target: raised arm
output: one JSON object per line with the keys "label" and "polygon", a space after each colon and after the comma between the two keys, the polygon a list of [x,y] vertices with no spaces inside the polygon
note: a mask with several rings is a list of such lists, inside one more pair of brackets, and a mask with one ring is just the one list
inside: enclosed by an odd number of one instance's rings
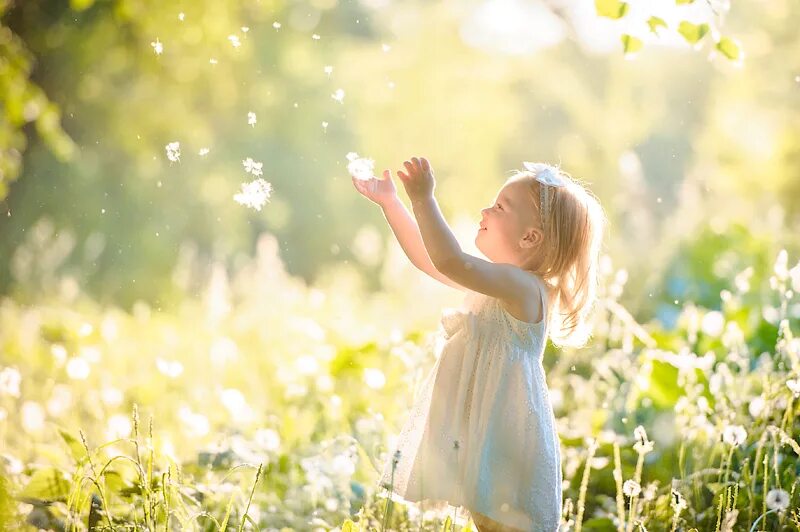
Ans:
{"label": "raised arm", "polygon": [[373,177],[367,180],[360,180],[353,177],[353,182],[356,189],[363,195],[380,206],[388,223],[406,255],[415,267],[446,285],[462,290],[467,290],[462,286],[444,275],[435,268],[425,247],[416,221],[397,196],[390,172],[387,170],[384,174],[384,180]]}

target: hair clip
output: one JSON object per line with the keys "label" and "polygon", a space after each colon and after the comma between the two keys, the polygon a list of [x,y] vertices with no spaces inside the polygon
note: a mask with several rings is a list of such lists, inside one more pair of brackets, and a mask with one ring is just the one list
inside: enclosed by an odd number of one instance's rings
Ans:
{"label": "hair clip", "polygon": [[523,165],[527,170],[534,173],[534,178],[539,182],[547,186],[540,186],[540,210],[543,229],[544,231],[550,212],[550,205],[552,198],[549,187],[562,187],[567,185],[566,179],[559,173],[559,169],[548,164],[544,163],[535,163],[524,161]]}

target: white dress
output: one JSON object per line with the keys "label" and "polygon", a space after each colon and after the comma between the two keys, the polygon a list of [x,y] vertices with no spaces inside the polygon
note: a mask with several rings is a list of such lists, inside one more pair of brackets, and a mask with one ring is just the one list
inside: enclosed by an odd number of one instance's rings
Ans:
{"label": "white dress", "polygon": [[[391,449],[380,480],[380,487],[389,488],[404,501],[432,503],[441,508],[442,502],[486,515],[492,520],[524,530],[552,532],[558,530],[562,503],[562,479],[560,445],[542,363],[546,339],[546,318],[535,324],[519,320],[506,311],[498,299],[468,289],[461,309],[445,309],[441,319],[443,344],[438,350],[437,359],[415,399],[413,408],[398,436],[396,449]],[[534,276],[541,287],[543,312],[547,312],[546,288],[540,277]],[[401,452],[394,471],[395,451]]]}

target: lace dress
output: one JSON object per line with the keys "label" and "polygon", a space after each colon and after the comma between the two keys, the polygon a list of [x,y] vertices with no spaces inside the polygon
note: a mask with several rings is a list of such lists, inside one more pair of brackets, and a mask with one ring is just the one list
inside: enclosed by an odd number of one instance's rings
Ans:
{"label": "lace dress", "polygon": [[[390,489],[404,501],[432,503],[441,508],[443,502],[485,515],[497,522],[523,530],[552,532],[558,529],[562,502],[562,479],[560,445],[542,363],[546,339],[546,318],[537,323],[521,321],[507,312],[498,299],[468,290],[461,309],[445,309],[441,319],[443,341],[437,348],[437,359],[414,401],[414,406],[398,437],[397,449],[391,449],[380,480],[380,486]],[[546,288],[540,277],[534,276],[541,287],[543,312],[547,313]],[[401,452],[394,471],[395,451]]]}

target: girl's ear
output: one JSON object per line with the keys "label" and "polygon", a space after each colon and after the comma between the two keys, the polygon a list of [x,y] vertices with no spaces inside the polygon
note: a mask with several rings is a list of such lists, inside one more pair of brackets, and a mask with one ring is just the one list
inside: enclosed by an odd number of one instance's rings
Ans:
{"label": "girl's ear", "polygon": [[538,246],[541,242],[542,238],[539,229],[531,228],[524,234],[521,240],[521,247],[526,248],[530,248]]}

